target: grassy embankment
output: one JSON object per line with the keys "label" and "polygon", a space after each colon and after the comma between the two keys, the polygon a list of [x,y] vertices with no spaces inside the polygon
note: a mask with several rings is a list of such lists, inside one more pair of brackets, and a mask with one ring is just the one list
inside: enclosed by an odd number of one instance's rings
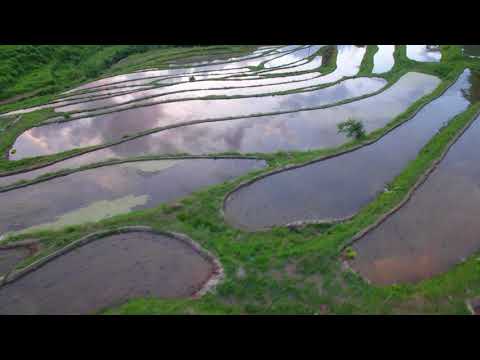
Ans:
{"label": "grassy embankment", "polygon": [[[247,233],[232,228],[225,223],[219,212],[225,195],[241,182],[260,174],[289,164],[301,163],[346,150],[381,136],[389,129],[406,120],[417,110],[440,94],[466,66],[478,68],[478,63],[456,57],[457,47],[442,47],[444,60],[441,64],[419,64],[406,59],[404,47],[399,47],[395,53],[397,63],[387,77],[393,77],[407,70],[422,71],[440,76],[444,81],[435,91],[411,105],[407,111],[396,118],[385,128],[370,134],[361,141],[353,141],[338,148],[306,152],[281,152],[263,156],[269,161],[269,168],[251,173],[231,182],[211,187],[195,193],[179,202],[178,206],[163,205],[153,209],[139,211],[95,223],[68,227],[60,231],[40,231],[35,233],[45,247],[38,256],[42,256],[90,232],[132,224],[150,225],[155,228],[185,233],[218,256],[225,268],[227,277],[214,294],[209,294],[198,300],[175,300],[143,299],[133,300],[122,306],[106,313],[307,313],[419,313],[466,313],[465,299],[480,294],[480,269],[475,255],[446,273],[415,285],[406,285],[379,287],[369,285],[352,273],[343,271],[338,260],[342,247],[358,232],[373,222],[403,199],[408,191],[444,150],[447,145],[464,126],[469,123],[480,108],[480,104],[475,104],[454,119],[433,138],[418,155],[390,185],[391,192],[382,194],[364,208],[350,221],[334,225],[312,225],[299,229],[276,228],[267,232]],[[23,235],[9,239],[13,241],[27,237]],[[246,275],[238,275],[240,267]]]}
{"label": "grassy embankment", "polygon": [[147,54],[156,53],[155,62],[148,65],[163,67],[170,61],[179,57],[188,58],[209,53],[214,54],[224,52],[241,54],[252,48],[247,46],[187,46],[179,47],[167,45],[67,45],[63,46],[53,45],[2,45],[0,49],[0,113],[45,103],[53,99],[53,95],[72,87],[101,77],[123,73],[142,68],[144,64],[138,59],[145,59]]}

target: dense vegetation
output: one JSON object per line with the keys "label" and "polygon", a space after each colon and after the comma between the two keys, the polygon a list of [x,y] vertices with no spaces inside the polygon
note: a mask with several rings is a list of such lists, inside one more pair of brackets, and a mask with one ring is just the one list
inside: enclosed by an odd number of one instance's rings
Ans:
{"label": "dense vegetation", "polygon": [[83,81],[96,77],[120,60],[134,53],[140,53],[157,48],[165,48],[169,45],[42,45],[7,45],[0,47],[0,101],[12,98],[18,95],[24,96],[50,94],[65,88],[66,84]]}

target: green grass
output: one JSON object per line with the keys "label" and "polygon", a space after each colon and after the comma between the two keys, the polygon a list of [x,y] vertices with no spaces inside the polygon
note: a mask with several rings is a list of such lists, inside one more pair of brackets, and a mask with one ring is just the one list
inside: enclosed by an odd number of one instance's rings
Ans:
{"label": "green grass", "polygon": [[[141,68],[144,63],[140,62],[136,66],[132,65],[133,59],[144,59],[147,53],[156,52],[159,56],[155,57],[159,63],[153,63],[148,66],[165,66],[167,62],[180,56],[183,58],[203,54],[218,53],[219,50],[233,52],[241,54],[253,47],[243,46],[215,46],[211,47],[191,46],[182,47],[165,45],[24,45],[1,45],[0,50],[0,102],[19,96],[26,95],[27,99],[5,104],[0,103],[0,113],[41,104],[53,99],[52,95],[84,82],[103,76],[123,73]],[[28,97],[33,93],[36,97]]]}
{"label": "green grass", "polygon": [[[351,272],[343,271],[339,259],[352,237],[401,202],[415,183],[442,153],[448,144],[474,116],[480,109],[478,102],[457,116],[435,136],[389,185],[390,192],[381,194],[348,222],[336,224],[310,225],[300,229],[276,228],[265,232],[247,233],[233,228],[226,224],[220,213],[225,195],[242,182],[287,165],[300,164],[351,149],[382,137],[389,130],[408,120],[419,109],[437,97],[452,83],[465,67],[480,68],[478,61],[459,57],[457,46],[442,46],[443,61],[438,64],[417,63],[406,58],[405,46],[397,46],[395,52],[396,63],[390,72],[381,76],[392,82],[408,71],[417,71],[439,76],[443,81],[435,91],[418,100],[385,127],[367,135],[364,139],[353,140],[336,148],[301,152],[279,152],[272,154],[252,154],[267,160],[269,167],[242,176],[232,181],[203,189],[179,201],[179,206],[162,205],[155,208],[132,212],[95,223],[73,226],[57,231],[40,230],[33,234],[44,244],[42,250],[34,259],[42,257],[91,232],[129,225],[148,225],[156,229],[185,233],[217,256],[226,270],[226,279],[215,291],[197,300],[134,299],[117,308],[100,311],[109,314],[318,314],[326,313],[347,314],[443,313],[466,314],[465,300],[480,293],[480,275],[479,254],[473,254],[466,262],[454,267],[444,274],[414,285],[402,285],[379,287],[370,285]],[[8,129],[6,138],[0,137],[0,149],[8,149],[8,145],[23,130],[52,114],[47,111],[26,116],[15,127]],[[19,169],[26,163],[2,161],[0,168]],[[8,241],[16,241],[32,236],[26,234],[9,237]],[[242,278],[235,277],[240,266],[245,270],[246,276]],[[329,60],[324,66],[330,71],[335,67]],[[344,256],[351,257],[355,254],[347,248]],[[371,65],[361,63],[366,74]],[[134,55],[136,64],[141,62],[141,55]],[[24,266],[35,260],[30,258],[20,265]],[[28,160],[33,164],[41,159]],[[373,57],[371,49],[366,50]]]}
{"label": "green grass", "polygon": [[367,75],[371,74],[374,66],[374,57],[377,52],[379,49],[377,45],[368,45],[366,51],[365,55],[362,61],[359,72],[359,75]]}

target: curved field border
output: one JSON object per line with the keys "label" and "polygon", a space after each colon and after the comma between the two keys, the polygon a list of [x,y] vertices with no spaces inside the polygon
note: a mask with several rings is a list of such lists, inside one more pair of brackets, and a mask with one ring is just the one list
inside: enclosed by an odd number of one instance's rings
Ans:
{"label": "curved field border", "polygon": [[[28,106],[20,110],[31,109],[40,106],[46,106],[55,104],[60,102],[69,101],[69,97],[81,95],[87,95],[80,101],[74,101],[66,105],[72,105],[86,102],[95,101],[142,91],[164,88],[189,82],[185,81],[168,84],[157,83],[162,80],[193,75],[202,74],[202,72],[195,73],[163,77],[161,76],[154,76],[138,79],[118,81],[110,84],[100,85],[85,89],[83,89],[79,92],[61,94],[52,100],[40,105]],[[162,94],[148,96],[128,101],[121,104],[104,106],[88,110],[81,110],[69,112],[68,114],[82,113],[105,109],[114,108],[136,102],[172,94],[193,91],[222,90],[241,88],[268,86],[305,81],[307,80],[287,80],[278,84],[262,85],[253,85],[213,88],[204,88],[189,90],[182,90],[169,92]],[[240,73],[226,74],[222,77],[213,79],[205,79],[199,80],[196,82],[207,81],[243,81],[268,79],[277,77],[262,77],[258,79],[237,79],[234,77],[240,77],[246,74],[253,75],[260,74],[261,71],[250,72],[246,71]],[[98,95],[93,95],[99,91],[110,90],[125,87],[130,87],[133,86],[139,87],[139,89],[126,91],[122,93]],[[147,80],[152,78],[152,81],[141,85],[128,85],[125,83],[137,81]],[[317,69],[309,71],[286,73],[289,75],[284,77],[312,72],[316,72]],[[264,96],[267,94],[281,94],[281,92],[253,95],[256,96]],[[287,67],[280,66],[267,70],[270,71],[276,69],[282,69]],[[7,116],[10,112],[0,113],[0,116]],[[76,118],[68,119],[68,121],[82,118],[81,116]],[[156,102],[150,105],[155,105],[164,102]],[[121,74],[115,76],[128,75],[132,73]],[[198,98],[187,98],[184,100],[192,100]],[[318,77],[324,76],[328,74],[319,74]],[[316,55],[316,53],[311,56],[312,60]],[[115,84],[126,84],[125,85],[115,86]],[[177,101],[184,101],[181,99],[174,99]],[[234,97],[221,97],[224,98],[236,98]],[[141,88],[149,86],[151,88]],[[129,108],[121,110],[128,110]]]}
{"label": "curved field border", "polygon": [[[208,159],[216,160],[220,159],[239,160],[251,160],[266,161],[260,157],[250,156],[240,156],[234,155],[230,156],[224,155],[213,156],[205,155],[199,155],[197,156],[193,155],[163,156],[149,155],[147,156],[132,157],[123,159],[112,159],[84,165],[76,168],[70,169],[68,168],[51,173],[46,173],[30,180],[21,180],[6,186],[0,186],[0,193],[6,192],[48,181],[52,179],[69,175],[79,172],[93,169],[108,166],[120,165],[120,164],[137,162],[150,161],[173,160],[185,160]],[[30,170],[17,173],[18,174],[29,172]],[[39,168],[45,167],[51,165],[51,164],[40,167]]]}
{"label": "curved field border", "polygon": [[452,147],[462,136],[480,116],[480,108],[472,116],[468,121],[454,136],[447,144],[440,156],[435,159],[405,195],[402,201],[375,221],[375,222],[364,229],[351,238],[348,242],[341,247],[341,252],[365,236],[365,235],[379,226],[391,216],[408,203],[420,186],[421,187],[429,177],[437,168],[446,156]]}
{"label": "curved field border", "polygon": [[[92,117],[139,108],[147,107],[176,102],[203,100],[230,100],[250,98],[266,97],[287,95],[299,93],[306,93],[334,86],[344,81],[356,79],[364,77],[345,77],[333,82],[296,88],[294,89],[275,92],[262,92],[254,94],[226,96],[227,95],[211,95],[200,97],[186,97],[155,101],[143,104],[134,104],[139,102],[169,95],[194,91],[211,91],[232,90],[239,89],[281,85],[283,84],[314,80],[321,77],[321,76],[305,80],[295,80],[276,84],[256,85],[249,85],[236,87],[208,88],[203,88],[188,90],[178,90],[156,95],[151,95],[127,101],[121,104],[107,105],[87,110],[78,110],[69,112],[69,117],[65,118],[60,111],[57,117],[45,120],[44,122],[34,127],[40,127],[47,124],[68,122],[88,117]],[[376,95],[394,85],[387,82],[387,84],[378,91],[366,94],[367,95]],[[105,99],[105,98],[92,99],[94,100],[74,102],[65,106]],[[301,108],[297,110],[310,109],[314,108]],[[78,116],[70,116],[73,114],[81,114]],[[122,106],[133,104],[124,108]],[[271,113],[265,113],[263,114],[271,115]],[[357,99],[358,97],[350,99]]]}
{"label": "curved field border", "polygon": [[[78,117],[65,119],[65,121],[77,120],[87,116],[90,112],[106,109],[115,109],[119,107],[138,102],[174,94],[201,91],[213,91],[232,90],[250,88],[259,88],[259,92],[265,87],[269,87],[294,83],[310,81],[324,76],[320,74],[319,75],[308,79],[292,80],[286,80],[281,82],[269,84],[233,86],[197,88],[190,89],[169,91],[159,94],[145,96],[130,100],[117,104],[103,106],[85,110],[77,110],[68,112],[69,115],[76,114],[85,114]],[[111,93],[100,95],[95,95],[63,100],[56,100],[44,105],[51,105],[66,102],[70,102],[57,107],[51,106],[55,109],[73,105],[80,104],[112,98],[145,91],[167,88],[171,86],[189,83],[185,81],[164,86],[150,85],[139,85],[141,88],[115,93]],[[180,98],[176,99],[154,102],[153,106],[167,102],[177,102],[193,100],[207,100],[213,96],[217,99],[233,99],[247,97],[257,97],[281,95],[286,92],[304,92],[318,90],[314,88],[323,85],[335,85],[335,81],[324,84],[314,85],[281,91],[264,93],[260,92],[255,94],[226,96],[228,95],[212,95],[201,97]],[[256,79],[238,80],[226,78],[208,79],[198,80],[194,82],[211,81],[239,81],[268,80],[266,79]],[[131,109],[127,107],[126,109],[117,109],[118,112]],[[137,107],[147,107],[151,104],[145,104]],[[65,112],[58,112],[59,117]]]}
{"label": "curved field border", "polygon": [[[180,127],[204,123],[226,121],[268,116],[280,115],[305,111],[318,110],[342,105],[364,99],[368,97],[377,95],[391,87],[396,81],[392,81],[378,91],[359,96],[342,100],[332,103],[318,106],[263,113],[255,113],[235,116],[214,118],[208,118],[197,120],[192,120],[180,123],[172,124],[153,128],[129,135],[128,137],[108,142],[90,147],[73,149],[67,151],[78,151],[73,156],[115,145],[131,140],[162,131]],[[65,118],[54,114],[40,123],[31,125],[27,130],[22,131],[22,133],[30,129],[56,123],[61,123],[78,120],[84,118],[102,115],[154,105],[182,101],[187,99],[171,99],[173,100],[160,102],[152,104],[132,106],[126,109],[116,109],[98,114],[87,114],[83,116],[75,118]],[[5,150],[5,156],[8,160],[10,152],[13,148],[14,142]],[[333,86],[342,81],[350,80],[350,78],[344,78],[333,83],[323,85]],[[205,98],[190,98],[186,100],[213,100],[207,97]],[[253,96],[244,96],[240,97],[232,97],[229,99],[244,98],[249,98]],[[14,173],[0,173],[0,177],[13,174]],[[261,97],[272,96],[269,94],[263,94]],[[307,91],[313,91],[317,89],[307,88]],[[291,94],[293,92],[285,92],[285,95]],[[57,153],[46,156],[62,154]],[[318,89],[320,89],[327,87],[325,86]],[[16,138],[22,134],[20,133]],[[227,101],[229,98],[225,98]]]}
{"label": "curved field border", "polygon": [[[53,99],[59,95],[51,94],[46,94],[43,96],[38,98],[38,102],[36,101],[30,101],[28,105],[20,107],[11,107],[3,108],[4,110],[0,111],[0,116],[10,112],[15,111],[20,109],[24,109],[43,105]],[[83,86],[96,81],[112,77],[121,75],[130,74],[133,72],[139,72],[134,69],[128,70],[126,68],[122,68],[118,73],[109,74],[107,75],[95,78],[87,79],[82,82],[72,84],[72,88],[63,90],[67,92],[73,90],[77,87]],[[182,58],[187,57],[193,52],[192,56],[199,52],[207,55],[211,53],[213,55],[219,55],[215,52],[216,48],[200,47],[201,48],[180,49],[176,48],[177,56]],[[167,64],[169,60],[173,58],[175,54],[167,54],[163,62]],[[247,52],[253,50],[248,48],[242,48],[239,52]],[[157,55],[157,57],[162,57],[161,55]],[[132,55],[138,55],[137,53]]]}
{"label": "curved field border", "polygon": [[[384,87],[377,91],[357,97],[342,100],[338,102],[319,106],[311,107],[266,113],[250,114],[247,116],[243,115],[239,116],[201,119],[202,120],[195,120],[153,128],[136,133],[124,138],[89,147],[69,150],[69,152],[75,152],[64,157],[43,163],[39,165],[28,166],[22,169],[4,172],[0,172],[0,177],[8,176],[23,172],[37,169],[46,166],[77,156],[97,150],[105,148],[132,140],[155,133],[180,127],[194,125],[204,123],[217,122],[243,119],[267,116],[280,115],[304,111],[317,110],[338,106],[349,103],[380,94],[395,84],[400,77],[409,72],[408,69],[397,73],[395,77],[390,80]],[[40,123],[32,125],[29,129],[47,124],[54,123],[52,120],[60,118],[55,114]],[[345,77],[333,83],[325,84],[322,88],[335,85],[335,84],[357,77]],[[6,149],[5,156],[8,160],[10,152],[13,147],[14,142]],[[61,118],[60,122],[73,121],[71,119],[67,119]],[[57,156],[62,153],[52,154],[46,156]],[[120,110],[110,111],[104,113],[112,113]],[[128,109],[136,108],[140,106],[133,106]],[[460,70],[456,77],[460,76]],[[76,117],[74,120],[81,119]],[[400,113],[399,117],[403,116]]]}
{"label": "curved field border", "polygon": [[93,241],[101,239],[107,236],[118,234],[133,232],[147,232],[160,235],[178,240],[191,247],[202,257],[213,265],[213,271],[211,277],[198,289],[193,293],[192,298],[198,298],[210,291],[222,281],[224,277],[224,270],[219,260],[209,251],[205,249],[186,235],[174,232],[156,230],[148,226],[125,226],[117,228],[91,233],[69,244],[62,248],[39,259],[23,268],[7,273],[4,277],[0,278],[0,288],[8,284],[13,282],[53,260],[79,247],[87,244]]}
{"label": "curved field border", "polygon": [[[81,89],[78,91],[71,91],[75,89],[68,90],[71,92],[65,92],[59,95],[65,95],[78,94],[79,91],[86,90],[101,88],[105,86],[116,84],[147,79],[153,78],[166,79],[174,77],[188,76],[222,70],[223,69],[217,70],[201,70],[194,73],[186,73],[168,76],[168,75],[163,76],[161,75],[136,79],[124,80],[108,84],[100,85],[93,86],[85,89]],[[199,65],[193,67],[195,68],[200,68],[208,66],[217,65],[222,65],[250,60],[263,57],[269,55],[264,53],[247,59],[236,60],[228,62],[209,64]],[[175,70],[184,69],[188,70],[192,66],[182,66],[180,67],[167,67],[138,71],[134,71],[133,73],[150,72],[151,71]],[[111,78],[119,76],[129,75],[133,72],[122,73],[124,72],[116,74],[98,78],[92,81],[86,82],[80,85],[76,87],[87,85],[94,82]],[[244,72],[248,72],[249,68],[250,67],[245,66],[241,67],[225,69],[229,71],[232,70],[238,70],[245,69]],[[282,56],[287,55],[292,52],[300,50],[301,48],[287,51],[286,50]],[[237,73],[243,73],[242,71]]]}
{"label": "curved field border", "polygon": [[[187,69],[192,66],[186,65],[187,66],[169,67],[157,67],[146,69],[129,70],[125,69],[128,73],[121,70],[117,73],[113,73],[98,77],[92,80],[88,80],[80,84],[69,90],[64,91],[69,92],[75,93],[74,89],[90,83],[114,77],[119,76],[126,75],[134,73],[138,73],[152,71],[170,70]],[[197,55],[196,52],[201,51],[206,52],[202,55],[210,56],[218,56],[224,53],[215,53],[209,54],[215,49],[202,48],[204,49],[187,49],[179,54],[177,54],[180,59],[189,59],[188,53],[193,52],[193,56]],[[232,63],[247,60],[258,58],[267,55],[275,50],[269,50],[256,56],[252,57],[248,59],[240,60],[236,60],[228,62],[217,63],[213,65],[220,65]],[[167,63],[168,61],[172,61],[172,57],[171,57],[163,61],[163,63]],[[207,64],[203,65],[199,65],[194,67],[200,67],[212,65],[213,64]],[[151,60],[156,60],[156,56],[155,58]],[[223,54],[229,53],[228,51]],[[188,55],[185,58],[184,55]]]}
{"label": "curved field border", "polygon": [[[167,56],[165,60],[159,61],[159,56],[158,52],[162,49],[153,49],[154,53],[138,54],[134,54],[130,57],[125,58],[120,60],[104,73],[104,77],[111,76],[115,76],[116,72],[126,70],[133,72],[140,72],[145,71],[147,64],[154,63],[154,65],[150,65],[150,69],[155,69],[153,66],[157,63],[159,67],[165,63],[174,63],[180,61],[192,61],[192,59],[211,56],[225,56],[223,55],[244,56],[246,52],[248,54],[259,50],[257,45],[235,45],[239,47],[233,49],[228,45],[215,45],[207,47],[199,45],[196,46],[177,49],[176,53]],[[269,51],[274,49],[265,49],[262,53]],[[139,56],[142,58],[140,59],[131,59]]]}
{"label": "curved field border", "polygon": [[[124,109],[116,110],[117,107],[129,104],[135,104],[135,102],[146,100],[172,94],[195,91],[222,90],[249,88],[281,85],[282,84],[293,83],[311,80],[328,75],[332,70],[325,73],[319,73],[319,75],[311,79],[293,80],[286,80],[282,82],[274,84],[235,86],[206,88],[179,90],[156,95],[152,95],[128,101],[121,104],[104,106],[88,110],[80,110],[69,112],[69,115],[75,114],[90,113],[94,111],[106,109],[112,109],[112,111],[124,111],[132,108],[136,108],[135,106]],[[334,85],[342,81],[358,77],[358,75],[344,77],[333,82],[309,86],[308,87],[289,90],[248,95],[228,96],[217,95],[202,97],[195,97],[179,99],[173,99],[173,101],[181,101],[209,99],[231,99],[251,97],[270,96],[287,94],[296,92],[311,91]],[[288,77],[318,72],[324,67],[323,63],[319,68],[311,70],[286,73],[281,76],[266,76],[256,79],[236,79],[236,77],[240,77],[244,74],[228,74],[222,78],[196,80],[196,82],[209,81],[234,81],[265,80],[282,77]],[[158,84],[162,79],[158,79],[158,76],[153,76],[156,80],[141,86],[152,86],[151,89],[164,88],[180,84],[189,83],[188,81],[178,82],[170,84]],[[324,51],[323,47],[310,56],[309,62]],[[139,107],[151,106],[171,101],[158,101],[150,104],[139,105]],[[79,117],[66,119],[63,121],[68,121],[80,119],[83,117],[93,116],[86,114]],[[91,100],[85,97],[88,100],[72,103],[73,104],[97,100],[101,100],[99,96]],[[289,68],[290,67],[280,66],[265,70],[270,71],[277,69]],[[251,75],[261,75],[262,71],[254,71]],[[144,89],[127,91],[125,94],[141,91]],[[103,96],[103,98],[119,96],[121,94],[114,94],[110,96]],[[53,100],[51,104],[66,100]],[[135,80],[126,80],[118,83],[137,81]],[[183,77],[185,76],[173,76],[167,78]]]}
{"label": "curved field border", "polygon": [[[291,165],[287,165],[269,172],[265,173],[241,183],[225,195],[220,212],[223,219],[228,223],[233,226],[227,219],[225,215],[226,204],[230,196],[239,189],[246,187],[260,180],[279,173],[292,170],[337,157],[357,150],[364,147],[372,145],[384,137],[384,136],[411,119],[427,105],[432,101],[443,95],[458,79],[463,71],[463,69],[449,84],[445,86],[445,82],[441,83],[433,92],[416,101],[416,102],[423,101],[418,107],[404,119],[400,121],[398,119],[402,117],[404,113],[409,111],[411,108],[416,106],[414,102],[406,111],[399,115],[382,129],[378,129],[383,132],[377,134],[373,133],[372,139],[365,140],[359,144],[312,160],[303,163]],[[358,212],[346,217],[323,220],[313,220],[297,221],[276,227],[300,227],[311,224],[333,224],[347,221],[353,218]],[[266,227],[255,231],[267,231],[275,227]],[[428,101],[423,100],[428,97]],[[436,92],[437,94],[431,95]],[[241,229],[245,231],[246,229]]]}

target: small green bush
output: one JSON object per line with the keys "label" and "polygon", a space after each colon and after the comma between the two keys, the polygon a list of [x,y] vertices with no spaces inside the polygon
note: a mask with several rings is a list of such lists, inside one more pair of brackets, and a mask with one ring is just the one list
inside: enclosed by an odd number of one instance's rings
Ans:
{"label": "small green bush", "polygon": [[360,121],[350,118],[348,120],[337,125],[338,133],[342,133],[346,135],[348,138],[352,138],[352,137],[358,140],[359,139],[363,138],[366,136],[366,132],[365,132],[363,123]]}
{"label": "small green bush", "polygon": [[357,254],[357,253],[352,247],[348,247],[345,251],[345,255],[348,260],[352,260],[356,258]]}

